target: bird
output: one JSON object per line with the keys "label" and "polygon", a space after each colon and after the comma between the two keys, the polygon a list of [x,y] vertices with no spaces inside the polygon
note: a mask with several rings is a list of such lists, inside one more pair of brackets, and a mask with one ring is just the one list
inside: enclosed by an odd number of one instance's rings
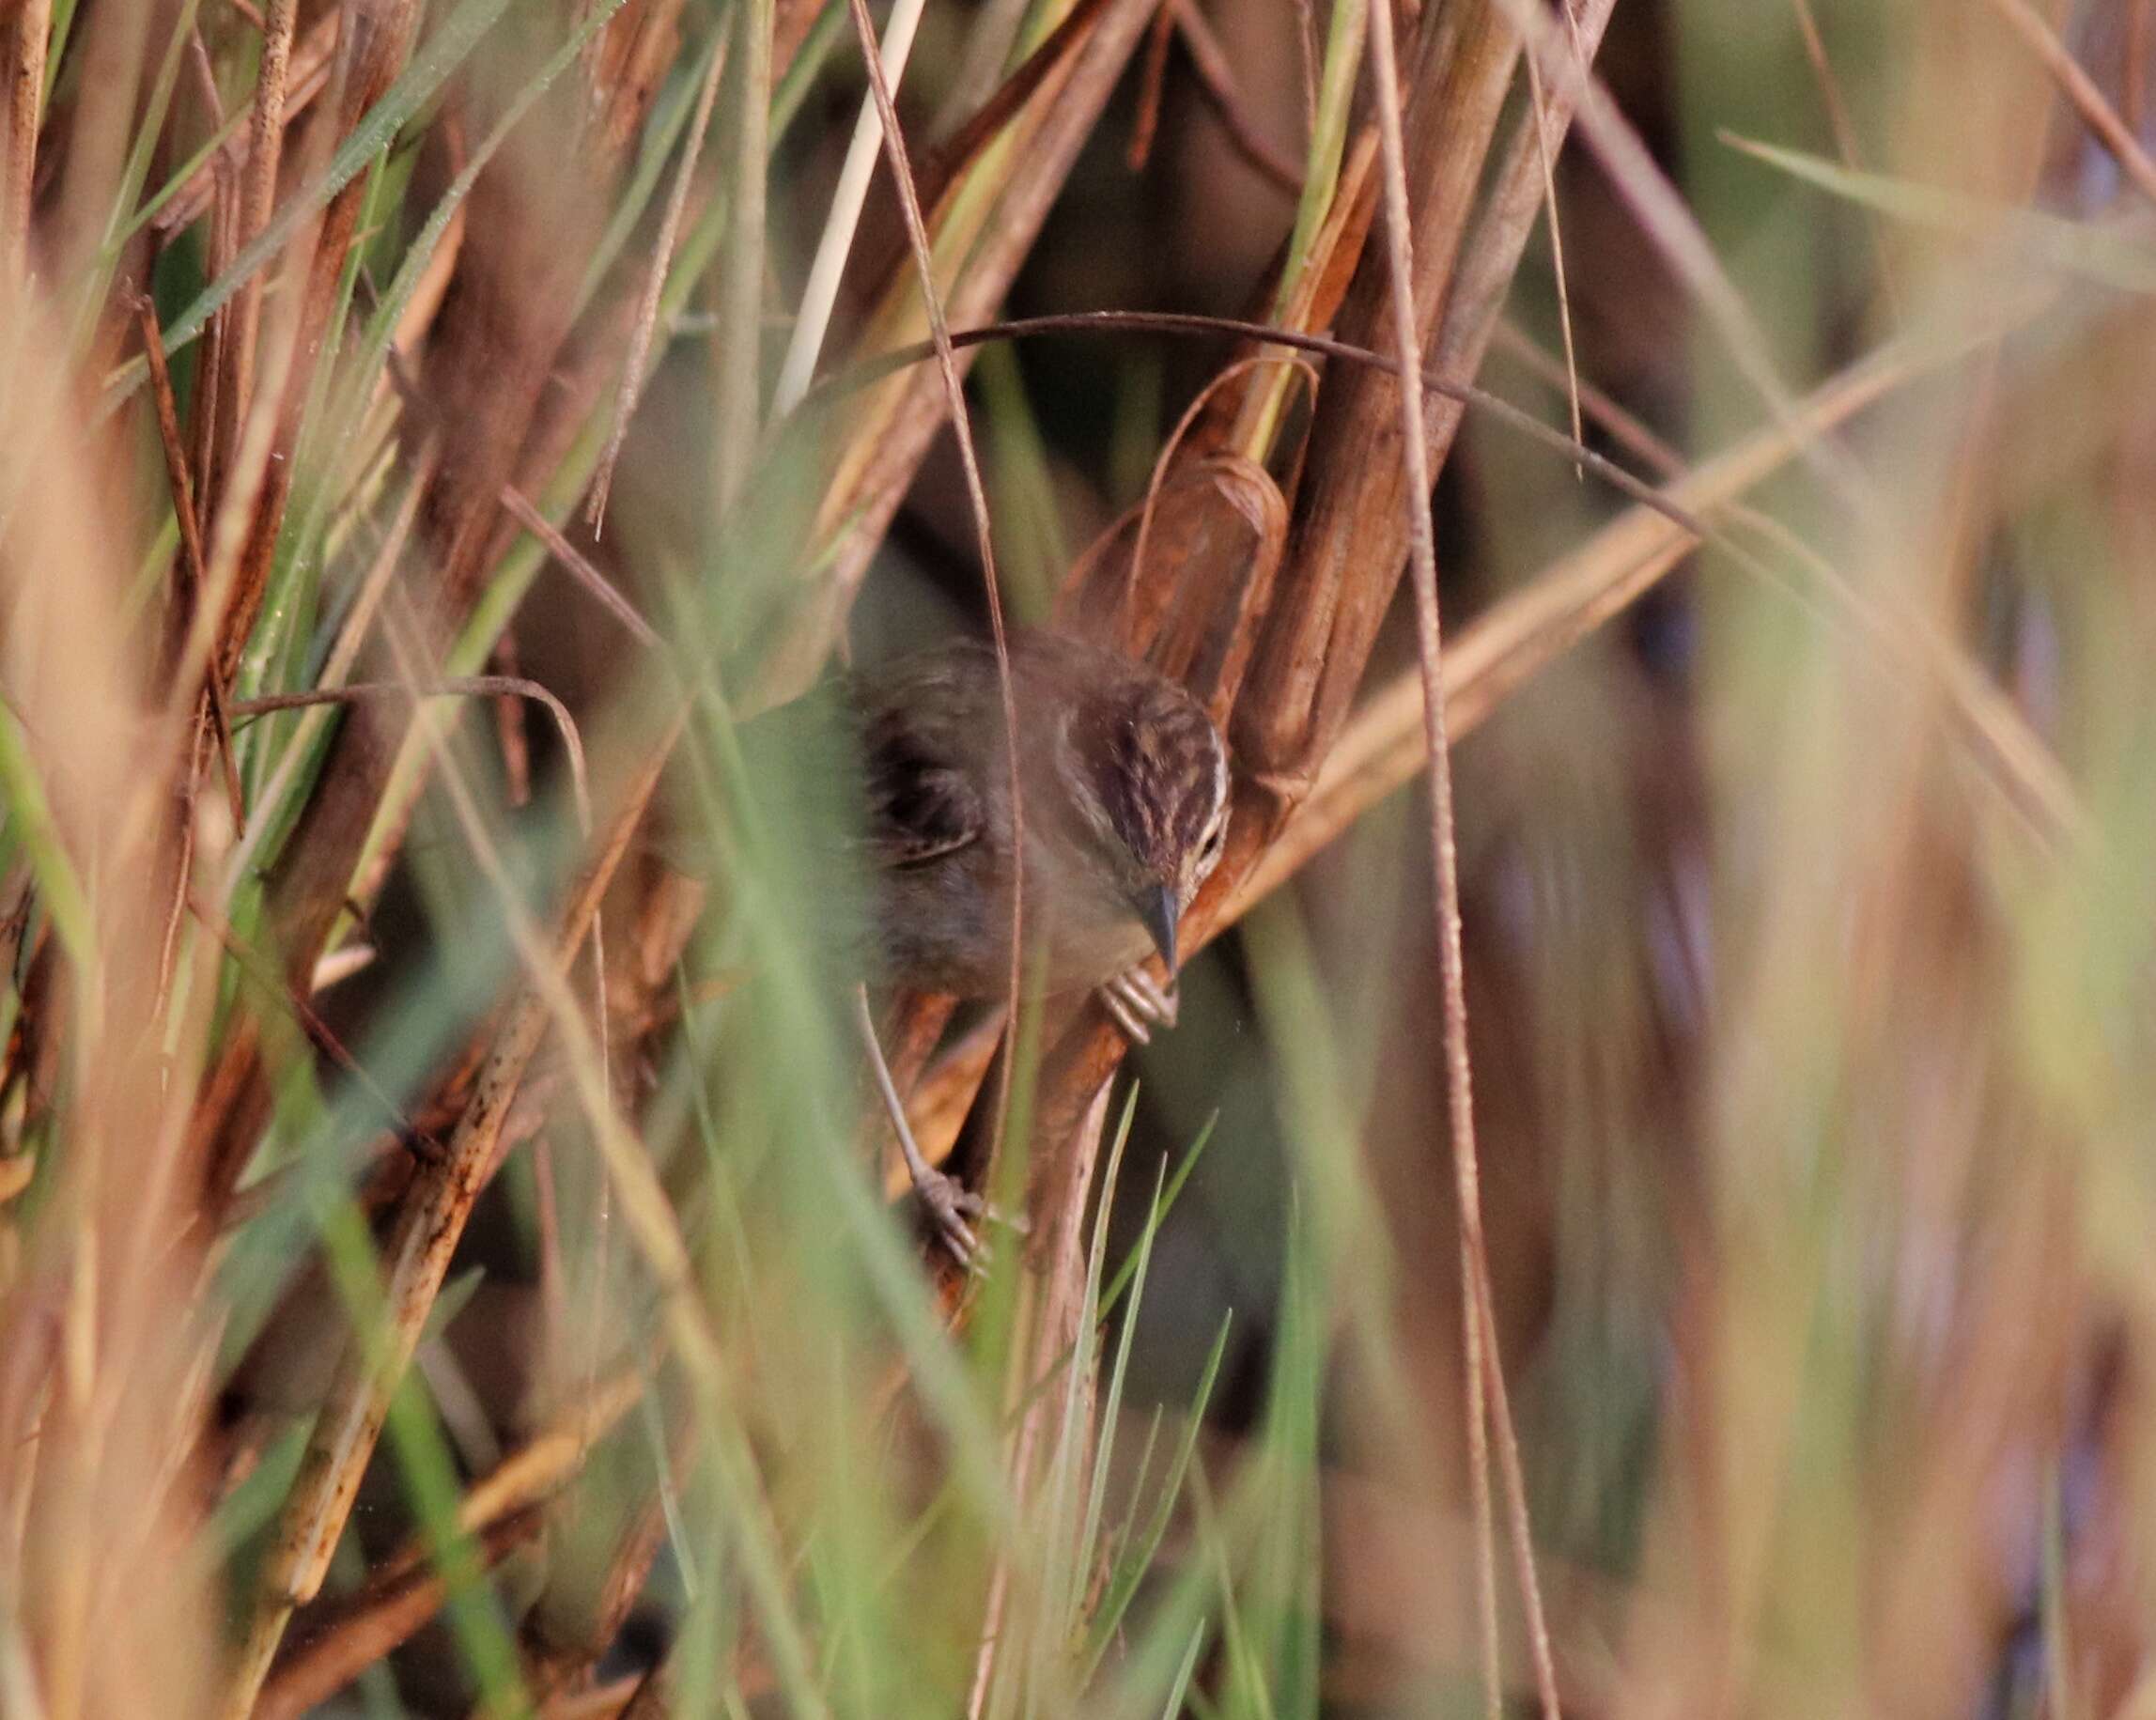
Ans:
{"label": "bird", "polygon": [[1016,759],[1016,814],[1000,669],[991,642],[962,636],[878,663],[834,674],[799,699],[758,717],[740,732],[752,783],[805,811],[802,887],[814,898],[825,945],[856,980],[856,1016],[917,1191],[962,1261],[976,1244],[966,1218],[982,1211],[979,1201],[924,1161],[912,1139],[875,1034],[865,986],[873,983],[983,999],[1002,996],[1010,985],[1013,878],[1021,876],[1022,938],[1050,994],[1094,989],[1133,1039],[1173,1018],[1173,999],[1140,966],[1156,953],[1173,984],[1182,917],[1224,852],[1232,794],[1229,749],[1202,705],[1177,681],[1112,649],[1047,630],[1011,628],[1007,642]]}

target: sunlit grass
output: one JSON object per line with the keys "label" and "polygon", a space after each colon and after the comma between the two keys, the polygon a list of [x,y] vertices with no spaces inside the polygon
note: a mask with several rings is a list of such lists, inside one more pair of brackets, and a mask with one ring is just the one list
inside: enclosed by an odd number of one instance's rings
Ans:
{"label": "sunlit grass", "polygon": [[[271,34],[293,14],[65,3],[0,29],[1,86],[45,103],[0,132],[0,1712],[1249,1716],[1471,1712],[1537,1695],[1516,1556],[1532,1554],[1567,1712],[2132,1712],[2148,1699],[2148,976],[2156,938],[2149,287],[2156,239],[2012,0],[1953,40],[1916,8],[1822,8],[1823,70],[1807,23],[1682,4],[1613,27],[1633,158],[1605,113],[1558,161],[1581,369],[1697,469],[1751,446],[1746,514],[1726,492],[1683,582],[1642,614],[1667,544],[1627,550],[1620,502],[1509,431],[1469,425],[1438,488],[1448,645],[1481,677],[1458,763],[1469,1046],[1503,1375],[1532,1545],[1513,1545],[1502,1464],[1488,1527],[1469,1491],[1464,1279],[1449,1151],[1426,819],[1355,800],[1352,828],[1184,978],[1184,1024],[1124,1070],[1080,1128],[1073,1001],[1025,993],[1009,1070],[979,1085],[957,1155],[1000,1210],[978,1277],[962,1280],[889,1195],[834,929],[855,913],[825,783],[758,776],[739,730],[845,647],[868,655],[981,604],[927,370],[771,411],[798,254],[820,230],[864,85],[845,6],[347,2],[350,37],[274,124],[284,164],[258,230],[241,229]],[[1013,203],[1059,191],[1060,125],[1094,116],[1022,296],[1128,284],[1166,299],[1249,252],[1239,302],[1333,328],[1385,308],[1360,7],[1208,8],[1239,86],[1204,95],[1169,60],[1147,178],[1119,164],[1149,13],[932,6],[901,96],[943,293],[984,321],[1021,259],[998,255]],[[1154,333],[987,349],[970,380],[1004,599],[1015,620],[1053,614],[1113,510],[1146,493],[1188,356]],[[1395,459],[1392,421],[1326,416],[1344,391],[1264,365],[1189,446],[1280,489],[1287,539],[1254,610],[1180,590],[1206,534],[1153,526],[1123,618],[1172,600],[1218,666],[1284,612],[1316,565],[1299,487],[1343,445]],[[923,324],[887,177],[871,186],[825,373],[913,338]],[[1044,54],[964,159],[941,159],[925,116],[997,30]],[[1260,243],[1209,103],[1238,101],[1307,167]],[[1881,397],[1769,455],[1793,400],[1871,361]],[[2074,56],[2127,114],[2126,4],[2089,8]],[[1239,759],[1246,828],[1292,825],[1310,782]],[[1530,250],[1512,313],[1548,350],[1561,346],[1546,245]],[[626,394],[636,403],[603,531],[582,521]],[[985,1011],[974,999],[931,1046],[917,1092],[938,1092]],[[343,693],[197,728],[206,669],[222,700]],[[1461,93],[1404,33],[1411,145],[1429,92]],[[190,473],[205,581],[194,583],[167,460]],[[1406,633],[1373,626],[1373,722]],[[1415,774],[1419,733],[1371,743],[1366,768]],[[727,55],[707,139],[683,164],[697,97]],[[172,363],[170,399],[141,353],[146,296]],[[615,590],[567,578],[530,509]],[[1245,683],[1239,739],[1294,676]],[[568,715],[458,679],[522,677]],[[1397,570],[1350,566],[1342,613]],[[238,314],[257,287],[261,329],[243,363]]]}

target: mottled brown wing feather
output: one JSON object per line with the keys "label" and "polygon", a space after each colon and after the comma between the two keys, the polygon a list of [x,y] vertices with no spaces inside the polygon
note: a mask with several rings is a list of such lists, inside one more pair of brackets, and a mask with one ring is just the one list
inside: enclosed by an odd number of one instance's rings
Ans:
{"label": "mottled brown wing feather", "polygon": [[863,762],[867,780],[868,838],[881,863],[892,867],[917,866],[946,857],[981,840],[985,823],[983,801],[965,769],[952,761],[937,736],[915,722],[909,709],[885,705],[868,717],[863,735]]}

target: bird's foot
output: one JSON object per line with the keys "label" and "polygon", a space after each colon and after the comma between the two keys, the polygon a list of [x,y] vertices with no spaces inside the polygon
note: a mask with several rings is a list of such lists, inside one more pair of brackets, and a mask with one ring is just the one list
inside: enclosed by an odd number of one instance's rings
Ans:
{"label": "bird's foot", "polygon": [[1099,986],[1098,995],[1104,1007],[1134,1045],[1149,1045],[1154,1028],[1171,1029],[1177,1021],[1178,1000],[1173,987],[1163,987],[1144,967],[1134,967]]}
{"label": "bird's foot", "polygon": [[914,1190],[930,1218],[936,1237],[963,1271],[979,1274],[988,1266],[991,1251],[982,1236],[985,1226],[993,1224],[1023,1236],[1028,1228],[1023,1219],[1007,1216],[979,1194],[966,1187],[957,1177],[931,1167],[912,1177]]}
{"label": "bird's foot", "polygon": [[937,1238],[962,1269],[972,1273],[985,1264],[985,1251],[977,1225],[989,1212],[983,1197],[966,1188],[958,1179],[933,1168],[924,1168],[912,1175],[913,1188],[927,1214]]}

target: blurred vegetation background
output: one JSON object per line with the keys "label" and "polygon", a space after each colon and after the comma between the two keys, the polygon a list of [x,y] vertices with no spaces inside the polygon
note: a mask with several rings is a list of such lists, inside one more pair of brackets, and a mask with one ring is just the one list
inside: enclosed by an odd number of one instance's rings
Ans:
{"label": "blurred vegetation background", "polygon": [[[2156,5],[2134,0],[8,0],[0,39],[0,1715],[2156,1715]],[[1088,999],[876,999],[922,1139],[997,1205],[986,1269],[961,1276],[921,1232],[816,933],[831,907],[742,770],[735,726],[849,659],[986,628],[991,589],[1009,617],[1108,638],[1187,680],[1230,735],[1237,779],[1232,852],[1189,918],[1179,1026],[1135,1054]],[[863,54],[876,41],[906,147],[908,219]],[[1425,559],[1408,422],[1419,411],[1435,483]],[[1453,757],[1426,746],[1422,675],[1441,676]],[[1403,400],[1398,293],[1431,386]],[[1445,1005],[1455,897],[1466,1015]],[[1435,572],[1442,650],[1409,597]]]}

